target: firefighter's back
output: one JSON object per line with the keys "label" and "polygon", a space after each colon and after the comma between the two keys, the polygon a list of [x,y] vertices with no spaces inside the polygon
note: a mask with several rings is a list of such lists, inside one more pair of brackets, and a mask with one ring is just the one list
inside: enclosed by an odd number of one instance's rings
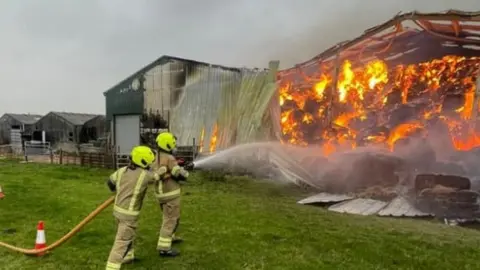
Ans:
{"label": "firefighter's back", "polygon": [[141,210],[144,198],[148,184],[144,176],[149,173],[148,172],[140,168],[131,169],[131,168],[124,167],[119,170],[124,170],[116,185],[117,192],[114,206],[115,214],[118,218],[125,218],[135,216],[137,216],[137,213]]}

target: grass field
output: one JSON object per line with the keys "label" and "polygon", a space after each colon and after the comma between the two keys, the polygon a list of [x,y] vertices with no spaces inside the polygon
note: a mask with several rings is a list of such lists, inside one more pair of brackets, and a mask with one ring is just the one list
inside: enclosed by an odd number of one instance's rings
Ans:
{"label": "grass field", "polygon": [[[142,260],[123,269],[344,269],[480,269],[480,235],[478,231],[450,227],[426,221],[399,220],[334,214],[318,208],[296,205],[296,200],[306,195],[271,184],[255,182],[244,178],[211,179],[195,173],[188,184],[184,186],[184,193],[180,234],[186,241],[178,246],[182,253],[180,257],[168,259],[158,257],[155,248],[161,220],[161,213],[150,191],[142,213],[136,246],[136,255]],[[0,182],[6,194],[6,198],[0,201],[0,240],[31,249],[35,241],[36,225],[39,220],[45,220],[47,242],[51,243],[67,232],[110,195],[104,181],[109,172],[105,170],[0,162]],[[0,269],[103,269],[116,231],[110,207],[72,239],[46,256],[41,258],[29,257],[0,248]],[[2,232],[10,227],[18,230],[14,235]]]}

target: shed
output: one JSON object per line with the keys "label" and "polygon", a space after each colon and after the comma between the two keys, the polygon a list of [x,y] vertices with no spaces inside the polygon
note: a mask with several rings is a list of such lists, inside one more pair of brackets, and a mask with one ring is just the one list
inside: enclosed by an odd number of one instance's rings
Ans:
{"label": "shed", "polygon": [[35,127],[35,123],[42,117],[41,115],[31,114],[23,114],[5,113],[0,119],[0,144],[21,144],[21,134],[31,135]]}
{"label": "shed", "polygon": [[89,141],[92,140],[96,140],[100,138],[105,136],[106,132],[108,132],[108,127],[106,124],[106,117],[103,115],[98,115],[93,118],[85,122],[81,131],[80,137],[85,139],[83,139],[82,143],[83,142],[88,139]]}
{"label": "shed", "polygon": [[39,120],[36,124],[36,128],[38,132],[45,131],[47,141],[53,144],[61,142],[85,143],[91,140],[97,140],[99,132],[103,132],[105,127],[104,116],[93,114],[76,113],[66,112],[50,112]]}

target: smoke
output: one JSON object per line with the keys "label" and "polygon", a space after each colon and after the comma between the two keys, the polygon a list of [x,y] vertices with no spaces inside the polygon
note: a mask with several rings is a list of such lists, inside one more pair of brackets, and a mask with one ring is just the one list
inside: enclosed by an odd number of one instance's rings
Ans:
{"label": "smoke", "polygon": [[[354,39],[362,34],[365,30],[385,22],[400,12],[418,11],[423,12],[439,12],[451,9],[470,11],[480,10],[480,3],[469,0],[464,1],[444,0],[434,2],[425,0],[415,1],[411,0],[405,1],[395,1],[391,0],[383,1],[368,0],[364,1],[313,1],[302,1],[303,8],[298,7],[298,4],[288,4],[282,3],[279,8],[283,10],[288,8],[288,12],[285,12],[285,24],[292,24],[284,27],[284,37],[279,33],[273,33],[264,43],[264,47],[272,43],[276,44],[266,56],[265,62],[269,59],[279,59],[282,68],[289,68],[296,64],[310,59],[330,47],[342,41]],[[293,17],[295,22],[290,21]]]}
{"label": "smoke", "polygon": [[237,174],[246,174],[263,179],[270,179],[283,183],[292,183],[314,187],[318,189],[341,193],[358,191],[359,189],[371,186],[393,185],[397,182],[395,174],[400,177],[400,183],[409,184],[406,177],[414,178],[419,173],[447,174],[470,177],[474,187],[479,186],[478,179],[480,172],[478,161],[480,154],[480,149],[476,149],[466,152],[460,152],[455,150],[446,143],[447,135],[432,128],[427,138],[409,138],[398,145],[392,153],[385,148],[377,146],[364,146],[353,149],[336,152],[327,157],[323,156],[320,146],[313,146],[301,147],[283,144],[279,142],[258,142],[239,145],[217,152],[212,155],[200,158],[194,162],[196,169],[220,171]]}

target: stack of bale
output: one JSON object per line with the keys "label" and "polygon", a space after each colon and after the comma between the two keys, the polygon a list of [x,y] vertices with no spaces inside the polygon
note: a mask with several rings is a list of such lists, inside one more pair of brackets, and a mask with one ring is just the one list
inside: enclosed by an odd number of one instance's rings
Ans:
{"label": "stack of bale", "polygon": [[416,175],[414,186],[415,194],[415,203],[418,208],[425,212],[434,213],[437,217],[446,218],[463,218],[461,219],[475,218],[480,214],[478,201],[480,197],[480,194],[471,190],[471,183],[469,178],[459,176],[449,175],[423,174]]}

